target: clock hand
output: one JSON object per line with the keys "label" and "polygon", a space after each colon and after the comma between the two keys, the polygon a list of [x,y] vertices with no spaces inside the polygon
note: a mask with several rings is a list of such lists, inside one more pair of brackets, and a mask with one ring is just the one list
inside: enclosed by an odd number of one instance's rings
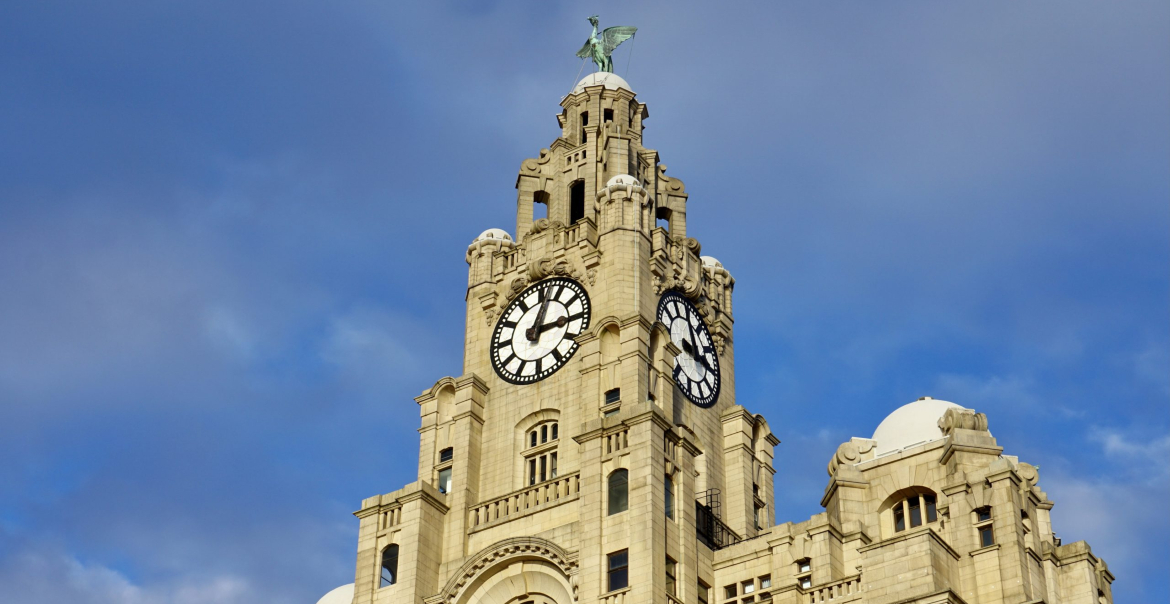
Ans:
{"label": "clock hand", "polygon": [[712,366],[707,363],[707,359],[700,355],[695,355],[695,346],[690,344],[690,342],[683,338],[682,345],[682,350],[701,365],[703,365],[710,372]]}
{"label": "clock hand", "polygon": [[542,290],[541,294],[542,300],[540,308],[532,326],[526,330],[526,336],[529,341],[535,341],[538,340],[541,329],[537,326],[540,326],[547,311],[548,305],[551,300],[552,296],[544,297],[544,293]]}

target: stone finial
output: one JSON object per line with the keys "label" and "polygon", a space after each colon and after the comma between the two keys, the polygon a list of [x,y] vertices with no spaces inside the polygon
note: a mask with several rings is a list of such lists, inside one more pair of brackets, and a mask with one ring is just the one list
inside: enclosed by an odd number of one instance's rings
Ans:
{"label": "stone finial", "polygon": [[958,429],[988,432],[988,422],[985,414],[966,409],[949,408],[939,420],[938,425],[944,436],[949,436],[954,430]]}

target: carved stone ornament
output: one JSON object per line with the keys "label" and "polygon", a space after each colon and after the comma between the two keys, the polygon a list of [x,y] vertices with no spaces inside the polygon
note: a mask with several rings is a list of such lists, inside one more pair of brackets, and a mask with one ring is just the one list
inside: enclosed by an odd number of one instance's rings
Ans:
{"label": "carved stone ornament", "polygon": [[597,273],[597,269],[591,268],[586,271],[586,282],[592,287],[595,283]]}
{"label": "carved stone ornament", "polygon": [[540,218],[535,221],[530,229],[529,234],[535,234],[546,230],[555,229],[562,230],[566,227],[562,222],[554,219],[544,218]]}
{"label": "carved stone ornament", "polygon": [[575,556],[571,555],[558,545],[548,540],[535,537],[518,537],[501,541],[489,546],[473,556],[451,576],[440,593],[439,601],[448,604],[453,604],[466,586],[473,584],[481,574],[511,560],[538,559],[546,561],[560,569],[569,580],[572,587],[572,596],[575,603],[578,598],[578,587],[576,579],[578,563]]}
{"label": "carved stone ornament", "polygon": [[553,258],[545,257],[528,263],[528,276],[530,280],[534,282],[549,276],[567,276],[579,281],[581,280],[583,272],[567,259],[554,260]]}
{"label": "carved stone ornament", "polygon": [[485,322],[487,326],[491,327],[494,323],[495,318],[499,311],[498,309],[493,307],[486,310],[485,313]]}
{"label": "carved stone ornament", "polygon": [[954,429],[959,429],[988,432],[988,423],[986,415],[982,413],[977,413],[971,410],[963,409],[949,408],[939,420],[937,425],[942,431],[944,435],[950,435]]}
{"label": "carved stone ornament", "polygon": [[525,289],[528,284],[528,278],[524,276],[518,276],[512,280],[505,293],[505,297],[509,300],[512,299]]}
{"label": "carved stone ornament", "polygon": [[870,440],[863,440],[859,439],[844,443],[840,445],[828,465],[828,472],[830,476],[836,476],[838,470],[841,465],[854,465],[860,462],[864,453],[867,453],[874,448],[874,441]]}
{"label": "carved stone ornament", "polygon": [[542,148],[540,152],[540,157],[525,159],[522,163],[522,171],[534,173],[540,172],[541,166],[548,163],[552,157],[548,148]]}

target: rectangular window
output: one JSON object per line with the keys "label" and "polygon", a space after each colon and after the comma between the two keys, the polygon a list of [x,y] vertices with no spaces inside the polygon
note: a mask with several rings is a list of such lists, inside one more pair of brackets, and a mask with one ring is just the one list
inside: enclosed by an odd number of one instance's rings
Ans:
{"label": "rectangular window", "polygon": [[725,599],[732,599],[736,597],[738,593],[737,590],[737,586],[734,584],[725,586]]}
{"label": "rectangular window", "polygon": [[755,601],[755,597],[747,597],[741,600],[741,604],[751,604]]}
{"label": "rectangular window", "polygon": [[710,590],[709,586],[700,580],[698,583],[698,604],[709,604]]}
{"label": "rectangular window", "polygon": [[804,573],[811,572],[811,562],[806,559],[798,563],[799,572]]}
{"label": "rectangular window", "polygon": [[530,433],[530,447],[533,447],[537,445],[537,433],[535,430]]}
{"label": "rectangular window", "polygon": [[539,459],[539,481],[543,483],[546,479],[546,467],[547,461],[545,456],[541,456]]}
{"label": "rectangular window", "polygon": [[766,575],[759,577],[759,581],[760,589],[767,589],[771,587],[771,580],[770,575]]}
{"label": "rectangular window", "polygon": [[668,556],[666,559],[666,593],[673,596],[677,595],[676,592],[676,562]]}
{"label": "rectangular window", "polygon": [[558,426],[559,424],[554,423],[551,428],[551,439],[553,440],[557,440],[558,438]]}
{"label": "rectangular window", "polygon": [[612,109],[605,109],[603,113],[603,118],[605,122],[612,122],[614,118],[614,113]]}
{"label": "rectangular window", "polygon": [[742,594],[746,595],[754,592],[755,589],[754,585],[754,581],[749,580],[742,582]]}
{"label": "rectangular window", "polygon": [[614,409],[607,411],[602,415],[605,417],[611,417],[616,415],[619,413],[619,409]]}
{"label": "rectangular window", "polygon": [[904,511],[902,502],[899,502],[894,509],[894,517],[895,531],[902,531],[906,529]]}
{"label": "rectangular window", "polygon": [[991,520],[991,513],[989,507],[985,507],[977,510],[977,520],[981,522]]}
{"label": "rectangular window", "polygon": [[448,493],[451,489],[451,477],[452,469],[448,467],[439,471],[438,480],[438,488],[441,493]]}
{"label": "rectangular window", "polygon": [[924,495],[923,498],[925,505],[927,522],[931,523],[937,521],[936,498],[934,495]]}
{"label": "rectangular window", "polygon": [[989,524],[978,528],[981,547],[987,547],[994,544],[993,526]]}
{"label": "rectangular window", "polygon": [[529,472],[529,485],[534,485],[536,482],[536,478],[537,474],[536,469],[536,463],[537,463],[535,459],[529,459],[528,464]]}
{"label": "rectangular window", "polygon": [[624,588],[628,586],[628,550],[622,550],[608,555],[608,591],[613,591]]}
{"label": "rectangular window", "polygon": [[802,589],[807,589],[811,588],[812,583],[811,582],[811,577],[803,577],[799,579],[800,585]]}
{"label": "rectangular window", "polygon": [[548,441],[548,426],[546,425],[541,427],[541,443],[544,443]]}
{"label": "rectangular window", "polygon": [[908,499],[910,522],[911,527],[919,527],[922,523],[920,501],[919,497],[915,496]]}
{"label": "rectangular window", "polygon": [[605,404],[612,404],[620,401],[620,388],[615,388],[605,392]]}
{"label": "rectangular window", "polygon": [[450,447],[440,450],[439,461],[441,463],[453,460],[453,449]]}
{"label": "rectangular window", "polygon": [[552,479],[557,477],[557,452],[550,453],[550,469],[549,478]]}

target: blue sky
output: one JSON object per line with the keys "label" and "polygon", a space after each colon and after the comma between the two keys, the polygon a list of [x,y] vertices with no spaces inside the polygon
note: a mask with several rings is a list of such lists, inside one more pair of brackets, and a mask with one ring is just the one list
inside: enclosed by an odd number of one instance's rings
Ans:
{"label": "blue sky", "polygon": [[0,7],[0,562],[0,601],[58,604],[303,603],[352,578],[359,499],[408,483],[416,468],[417,393],[460,367],[466,244],[485,227],[514,228],[514,178],[520,162],[554,140],[559,97],[572,85],[589,16],[641,27],[630,58],[624,45],[614,62],[650,108],[646,140],[690,191],[689,231],[736,276],[737,387],[740,402],[768,417],[777,437],[778,518],[798,521],[818,512],[827,461],[839,441],[870,434],[885,414],[923,394],[985,411],[1004,451],[1038,465],[1064,542],[1087,539],[1117,574],[1116,601],[1167,601],[1170,521],[1160,503],[1170,498],[1170,6],[1160,2],[736,3],[233,2],[9,2]]}

